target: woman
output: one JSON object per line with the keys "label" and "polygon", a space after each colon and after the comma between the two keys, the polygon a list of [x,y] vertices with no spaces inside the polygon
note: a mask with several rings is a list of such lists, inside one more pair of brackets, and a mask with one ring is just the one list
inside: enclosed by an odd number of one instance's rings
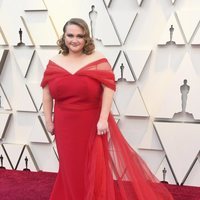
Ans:
{"label": "woman", "polygon": [[[47,131],[55,135],[59,158],[59,171],[57,177],[50,199],[53,200],[128,200],[132,199],[137,200],[172,200],[173,198],[168,191],[154,176],[150,171],[144,162],[128,144],[120,132],[110,112],[113,94],[115,90],[115,82],[111,67],[105,57],[100,53],[95,51],[94,44],[90,36],[88,26],[84,20],[77,18],[72,18],[63,26],[63,37],[57,42],[62,52],[49,61],[41,85],[43,88],[43,105]],[[55,99],[54,115],[52,117],[53,103]]]}

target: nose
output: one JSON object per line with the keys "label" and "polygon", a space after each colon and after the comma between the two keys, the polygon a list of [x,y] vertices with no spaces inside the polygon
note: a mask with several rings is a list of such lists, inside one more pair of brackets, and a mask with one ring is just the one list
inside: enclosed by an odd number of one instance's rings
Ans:
{"label": "nose", "polygon": [[72,42],[76,43],[77,41],[78,43],[78,38],[77,37],[73,37],[72,40]]}

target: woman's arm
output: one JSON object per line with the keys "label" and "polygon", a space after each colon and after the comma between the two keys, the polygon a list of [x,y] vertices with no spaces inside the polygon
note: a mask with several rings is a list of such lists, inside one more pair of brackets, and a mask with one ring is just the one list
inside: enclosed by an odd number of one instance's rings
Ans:
{"label": "woman's arm", "polygon": [[99,135],[106,134],[104,133],[109,132],[108,123],[108,118],[111,108],[112,102],[114,91],[111,89],[105,86],[103,86],[103,91],[102,102],[102,106],[100,114],[99,120],[97,124],[97,134]]}
{"label": "woman's arm", "polygon": [[45,120],[46,127],[48,132],[51,132],[49,133],[54,134],[54,129],[53,118],[52,114],[53,104],[53,100],[50,93],[48,85],[43,88],[43,108]]}

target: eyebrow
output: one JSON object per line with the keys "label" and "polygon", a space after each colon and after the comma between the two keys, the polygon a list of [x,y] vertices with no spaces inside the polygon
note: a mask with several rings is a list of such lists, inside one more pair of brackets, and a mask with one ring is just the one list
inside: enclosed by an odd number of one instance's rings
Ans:
{"label": "eyebrow", "polygon": [[[66,33],[66,35],[72,36],[76,36],[74,34],[70,33]],[[84,37],[86,35],[82,34],[77,34],[77,36],[81,36]]]}
{"label": "eyebrow", "polygon": [[71,33],[66,33],[66,35],[74,35]]}

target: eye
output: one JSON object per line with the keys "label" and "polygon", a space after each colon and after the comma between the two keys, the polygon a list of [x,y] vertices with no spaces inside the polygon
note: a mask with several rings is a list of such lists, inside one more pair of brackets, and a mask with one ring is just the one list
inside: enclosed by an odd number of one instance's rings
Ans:
{"label": "eye", "polygon": [[84,35],[80,34],[78,34],[77,37],[81,39],[85,38],[84,37]]}
{"label": "eye", "polygon": [[66,34],[66,36],[70,38],[74,37],[73,34]]}

